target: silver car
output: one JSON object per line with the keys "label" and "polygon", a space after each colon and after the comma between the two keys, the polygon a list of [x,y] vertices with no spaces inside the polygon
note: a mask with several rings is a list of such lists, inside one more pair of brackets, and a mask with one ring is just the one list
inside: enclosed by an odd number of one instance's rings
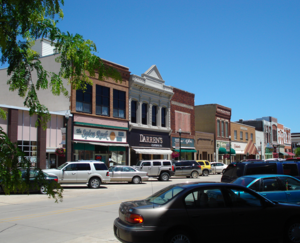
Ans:
{"label": "silver car", "polygon": [[213,174],[217,174],[218,172],[218,174],[222,173],[222,175],[224,171],[227,167],[227,165],[223,163],[219,162],[211,162],[211,169]]}
{"label": "silver car", "polygon": [[149,179],[148,174],[147,172],[141,171],[138,170],[130,166],[113,166],[109,168],[110,181],[112,182],[115,181],[125,181],[137,184],[141,183],[142,181],[146,181]]}

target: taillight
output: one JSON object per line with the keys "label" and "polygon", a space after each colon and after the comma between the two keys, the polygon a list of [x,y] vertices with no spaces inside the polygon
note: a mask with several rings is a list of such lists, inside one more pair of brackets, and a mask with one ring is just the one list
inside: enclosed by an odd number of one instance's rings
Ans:
{"label": "taillight", "polygon": [[58,178],[55,178],[54,181],[58,182]]}
{"label": "taillight", "polygon": [[109,172],[108,173],[107,171],[106,176],[109,176]]}
{"label": "taillight", "polygon": [[201,165],[196,166],[201,169]]}
{"label": "taillight", "polygon": [[125,218],[125,220],[129,222],[130,223],[136,224],[141,223],[143,223],[144,220],[142,216],[137,214],[127,214]]}
{"label": "taillight", "polygon": [[172,171],[175,171],[175,168],[173,164],[172,167]]}

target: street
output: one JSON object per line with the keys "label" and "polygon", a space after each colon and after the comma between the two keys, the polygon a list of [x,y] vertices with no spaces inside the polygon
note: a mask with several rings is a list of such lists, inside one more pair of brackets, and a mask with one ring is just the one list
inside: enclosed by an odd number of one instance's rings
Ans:
{"label": "street", "polygon": [[174,178],[167,182],[162,182],[152,179],[145,183],[141,184],[116,183],[102,184],[99,189],[90,189],[84,185],[64,185],[63,202],[55,203],[53,199],[48,199],[47,195],[35,194],[26,195],[16,194],[8,196],[0,194],[0,242],[19,243],[37,242],[50,243],[57,242],[72,243],[83,242],[87,243],[102,242],[118,242],[114,236],[113,231],[113,220],[118,217],[118,209],[121,202],[131,200],[142,199],[171,184],[184,182],[188,181],[192,182],[201,181],[220,181],[221,175],[210,175],[207,177],[201,177],[194,179],[180,177]]}

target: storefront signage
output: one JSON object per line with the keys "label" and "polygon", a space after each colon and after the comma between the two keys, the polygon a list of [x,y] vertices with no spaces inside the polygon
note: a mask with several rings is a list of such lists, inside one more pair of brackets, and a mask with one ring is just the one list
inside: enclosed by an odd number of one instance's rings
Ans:
{"label": "storefront signage", "polygon": [[[194,147],[194,139],[182,138],[181,139],[181,147]],[[172,140],[172,147],[174,147],[179,148],[180,144],[180,138],[178,137],[173,137]]]}
{"label": "storefront signage", "polygon": [[168,133],[163,133],[159,132],[149,131],[139,130],[133,129],[129,132],[128,137],[128,139],[130,146],[150,147],[158,147],[158,148],[162,147],[166,148],[170,148],[170,137]]}
{"label": "storefront signage", "polygon": [[223,110],[218,108],[217,111],[224,114],[229,115],[230,115],[230,112],[228,111]]}
{"label": "storefront signage", "polygon": [[74,140],[83,140],[100,142],[104,141],[108,142],[126,142],[126,133],[122,131],[112,130],[98,129],[94,128],[84,127],[74,126]]}
{"label": "storefront signage", "polygon": [[240,127],[241,130],[248,130],[248,129],[244,127]]}

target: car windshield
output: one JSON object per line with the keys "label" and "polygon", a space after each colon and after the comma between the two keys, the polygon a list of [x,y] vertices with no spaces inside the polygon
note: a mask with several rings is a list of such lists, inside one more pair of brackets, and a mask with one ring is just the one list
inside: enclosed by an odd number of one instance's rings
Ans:
{"label": "car windshield", "polygon": [[138,161],[136,165],[136,166],[140,166],[142,161]]}
{"label": "car windshield", "polygon": [[238,178],[234,181],[231,183],[244,186],[248,186],[251,182],[255,180],[255,178],[247,177],[240,177]]}
{"label": "car windshield", "polygon": [[61,169],[67,165],[69,163],[65,163],[63,164],[58,167],[57,168],[57,169]]}
{"label": "car windshield", "polygon": [[177,194],[184,190],[184,188],[179,186],[174,186],[174,185],[165,188],[157,192],[151,196],[147,198],[146,197],[146,201],[157,204],[162,205],[168,202],[174,198]]}

